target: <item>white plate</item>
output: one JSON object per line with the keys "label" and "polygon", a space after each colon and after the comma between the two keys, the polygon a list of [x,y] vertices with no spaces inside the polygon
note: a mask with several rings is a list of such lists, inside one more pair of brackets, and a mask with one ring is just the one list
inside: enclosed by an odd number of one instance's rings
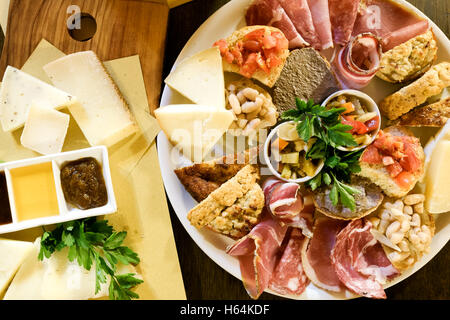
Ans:
{"label": "white plate", "polygon": [[[196,205],[195,200],[187,193],[173,171],[185,160],[170,144],[163,132],[158,135],[158,152],[162,175],[168,196],[177,216],[191,237],[206,255],[225,270],[240,280],[241,276],[238,260],[226,254],[224,249],[234,241],[208,230],[198,230],[190,224],[187,218],[187,212]],[[198,52],[211,47],[216,40],[226,37],[234,31],[245,25],[244,12],[250,1],[246,0],[232,0],[220,9],[201,25],[184,47],[175,63],[174,68],[182,60]],[[392,286],[407,278],[422,267],[436,255],[450,239],[450,214],[446,213],[436,217],[436,234],[433,239],[429,254],[425,255],[413,268],[404,273],[394,281],[389,283],[385,288]],[[378,102],[399,88],[376,78],[363,90]],[[295,299],[344,299],[354,297],[353,295],[333,294],[318,288],[311,283],[300,297],[288,296],[283,297]],[[437,62],[444,61],[450,61],[450,41],[442,31],[430,20],[431,25],[438,41],[439,51]],[[166,86],[165,86],[161,101],[161,106],[180,103],[190,103],[186,99]],[[426,17],[423,13],[404,0],[397,0],[397,2],[417,13],[421,16]],[[435,132],[431,130],[426,132],[415,132],[422,137],[423,142]],[[270,289],[265,291],[274,294]]]}

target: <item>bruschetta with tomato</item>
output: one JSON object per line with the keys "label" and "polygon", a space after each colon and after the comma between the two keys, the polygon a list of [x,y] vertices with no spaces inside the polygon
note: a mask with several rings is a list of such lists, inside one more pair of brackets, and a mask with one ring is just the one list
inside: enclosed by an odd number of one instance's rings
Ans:
{"label": "bruschetta with tomato", "polygon": [[257,80],[268,87],[272,87],[278,78],[283,68],[285,62],[289,54],[289,43],[282,31],[274,27],[262,26],[247,26],[236,31],[227,38],[216,41],[213,45],[219,47],[223,60],[223,65],[224,71],[229,72],[238,73],[247,78],[252,78]]}
{"label": "bruschetta with tomato", "polygon": [[361,156],[360,161],[361,171],[358,175],[369,179],[375,184],[379,186],[387,196],[399,198],[404,196],[409,193],[420,179],[424,173],[425,154],[419,139],[415,137],[409,129],[399,126],[392,126],[381,130],[372,144],[368,146]]}

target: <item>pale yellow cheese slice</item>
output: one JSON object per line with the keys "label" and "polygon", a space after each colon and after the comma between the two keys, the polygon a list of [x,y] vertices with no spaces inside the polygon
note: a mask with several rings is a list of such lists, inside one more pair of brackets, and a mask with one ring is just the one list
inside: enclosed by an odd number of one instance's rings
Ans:
{"label": "pale yellow cheese slice", "polygon": [[9,132],[20,128],[24,125],[28,115],[28,112],[32,104],[35,103],[50,109],[60,109],[67,106],[70,106],[76,103],[76,98],[72,95],[50,85],[22,71],[10,66],[8,66],[3,77],[0,93],[0,117],[3,130]]}
{"label": "pale yellow cheese slice", "polygon": [[170,87],[197,104],[211,106],[225,109],[225,93],[224,76],[222,64],[222,58],[218,47],[212,47],[184,60],[178,64],[165,80],[165,83]]}
{"label": "pale yellow cheese slice", "polygon": [[79,101],[79,103],[68,108],[88,141],[92,146],[101,145],[111,146],[135,133],[138,129],[134,117],[116,85],[108,74],[101,62],[93,51],[84,51],[65,56],[44,66],[44,70],[47,74],[55,86],[76,96]]}
{"label": "pale yellow cheese slice", "polygon": [[33,246],[32,242],[10,240],[4,239],[0,239],[0,296],[2,296],[5,290],[12,279],[23,262],[32,250]]}
{"label": "pale yellow cheese slice", "polygon": [[158,121],[160,126],[172,144],[193,162],[201,162],[204,158],[229,128],[234,119],[234,115],[230,110],[214,108],[210,106],[198,105],[168,105],[170,106],[161,107],[155,111],[155,116]]}
{"label": "pale yellow cheese slice", "polygon": [[428,212],[434,214],[442,213],[450,211],[450,190],[449,186],[450,176],[450,168],[449,164],[450,154],[450,141],[446,140],[441,140],[436,145],[432,154],[428,168],[425,182],[426,184],[426,194],[425,207]]}
{"label": "pale yellow cheese slice", "polygon": [[[38,260],[38,256],[40,248],[40,238],[38,238],[33,245],[30,253],[25,260],[10,285],[4,297],[5,300],[84,300],[104,297],[109,295],[108,291],[109,281],[105,284],[102,284],[100,292],[95,295],[95,265],[88,271],[78,265],[77,261],[71,262],[67,259],[68,252],[67,248],[55,253],[48,259],[42,261]],[[134,268],[122,265],[118,270],[118,274],[130,273],[135,273]]]}
{"label": "pale yellow cheese slice", "polygon": [[25,147],[44,155],[60,153],[62,150],[69,125],[70,121],[70,115],[51,109],[36,105],[32,105],[29,112],[21,137],[21,144]]}

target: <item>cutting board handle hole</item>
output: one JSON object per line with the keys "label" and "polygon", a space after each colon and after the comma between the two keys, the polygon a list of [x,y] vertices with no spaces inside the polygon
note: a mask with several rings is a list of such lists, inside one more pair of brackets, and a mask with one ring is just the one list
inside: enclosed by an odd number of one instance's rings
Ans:
{"label": "cutting board handle hole", "polygon": [[94,17],[87,13],[81,13],[80,19],[79,28],[68,28],[68,32],[71,37],[75,40],[80,42],[84,42],[89,40],[93,38],[97,30],[97,23]]}

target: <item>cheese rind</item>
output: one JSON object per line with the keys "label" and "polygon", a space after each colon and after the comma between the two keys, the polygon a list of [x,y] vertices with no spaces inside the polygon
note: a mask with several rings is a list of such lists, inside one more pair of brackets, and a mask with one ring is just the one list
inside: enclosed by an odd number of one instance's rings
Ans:
{"label": "cheese rind", "polygon": [[45,108],[41,106],[33,105],[32,106],[29,111],[28,117],[21,136],[21,144],[25,147],[42,154],[46,155],[60,153],[63,147],[70,121],[70,115],[51,109]]}
{"label": "cheese rind", "polygon": [[25,259],[30,253],[33,247],[33,242],[17,241],[4,239],[0,239],[0,257],[2,257],[0,260],[0,296],[2,296],[5,290],[21,265]]}
{"label": "cheese rind", "polygon": [[29,109],[33,103],[37,103],[42,106],[51,109],[60,109],[67,106],[68,107],[76,103],[76,98],[72,95],[50,85],[22,71],[8,65],[3,78],[0,93],[0,117],[3,130],[9,132],[20,128],[24,125],[27,118]]}
{"label": "cheese rind", "polygon": [[197,105],[169,105],[155,110],[155,114],[160,126],[172,144],[193,162],[201,162],[207,154],[214,146],[229,128],[234,119],[234,114],[229,110],[214,108],[209,106]]}
{"label": "cheese rind", "polygon": [[450,211],[450,189],[447,184],[450,180],[450,168],[448,164],[448,159],[450,159],[450,141],[446,140],[440,140],[435,147],[432,153],[432,156],[429,165],[425,182],[426,184],[426,194],[425,207],[428,212],[434,214],[444,213]]}
{"label": "cheese rind", "polygon": [[218,47],[212,47],[184,60],[177,65],[172,73],[165,79],[165,83],[170,87],[197,104],[212,106],[225,109],[225,91],[224,76],[222,64],[222,59]]}
{"label": "cheese rind", "polygon": [[103,65],[94,52],[90,51],[85,51],[69,55],[52,62],[43,67],[45,71],[55,86],[61,89],[71,93],[77,97],[79,103],[69,107],[70,111],[89,143],[93,146],[102,145],[111,146],[133,134],[138,130],[134,117],[116,85],[107,72]]}

